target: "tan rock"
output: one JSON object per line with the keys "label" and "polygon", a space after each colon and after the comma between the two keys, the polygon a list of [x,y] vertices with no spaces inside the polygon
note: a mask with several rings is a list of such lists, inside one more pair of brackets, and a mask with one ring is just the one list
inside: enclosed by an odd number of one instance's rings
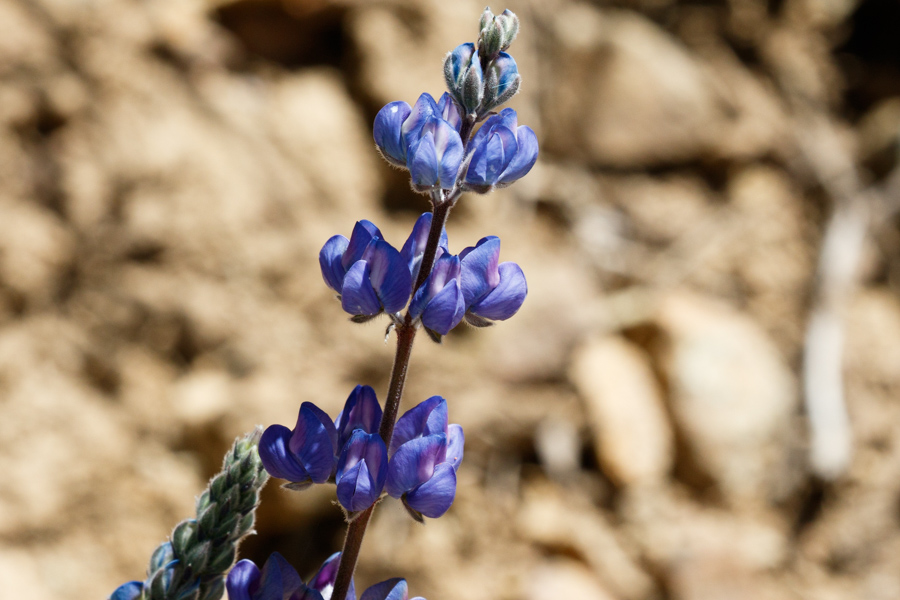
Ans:
{"label": "tan rock", "polygon": [[663,362],[669,386],[672,413],[696,462],[714,479],[724,495],[735,503],[766,503],[785,475],[786,465],[786,438],[790,419],[797,401],[797,391],[794,378],[777,349],[755,322],[721,302],[687,293],[674,293],[661,300],[657,321],[670,340]]}
{"label": "tan rock", "polygon": [[522,536],[530,540],[550,547],[567,549],[583,559],[600,578],[609,591],[622,598],[629,599],[646,598],[654,588],[653,580],[639,567],[632,550],[623,544],[611,525],[595,507],[576,495],[562,493],[558,488],[548,485],[534,485],[528,489],[518,515],[517,524]]}
{"label": "tan rock", "polygon": [[593,574],[586,567],[579,563],[568,559],[556,559],[533,570],[524,578],[522,596],[530,600],[544,600],[548,598],[564,598],[570,600],[614,600],[614,596],[604,589]]}
{"label": "tan rock", "polygon": [[627,485],[657,482],[664,478],[672,465],[674,454],[674,441],[661,394],[647,357],[639,348],[620,338],[610,336],[587,341],[573,356],[570,376],[585,403],[598,459],[604,471],[617,482]]}

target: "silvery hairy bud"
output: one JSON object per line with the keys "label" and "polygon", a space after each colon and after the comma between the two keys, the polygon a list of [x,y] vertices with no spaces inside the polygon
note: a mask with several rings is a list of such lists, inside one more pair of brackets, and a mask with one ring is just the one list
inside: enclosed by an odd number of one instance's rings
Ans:
{"label": "silvery hairy bud", "polygon": [[480,31],[478,43],[478,52],[488,60],[493,59],[498,53],[508,49],[517,35],[519,27],[519,18],[508,9],[496,17],[487,7],[481,17],[479,27]]}
{"label": "silvery hairy bud", "polygon": [[484,95],[484,78],[480,59],[474,44],[466,43],[460,45],[448,54],[444,63],[444,73],[449,92],[469,115],[477,112]]}

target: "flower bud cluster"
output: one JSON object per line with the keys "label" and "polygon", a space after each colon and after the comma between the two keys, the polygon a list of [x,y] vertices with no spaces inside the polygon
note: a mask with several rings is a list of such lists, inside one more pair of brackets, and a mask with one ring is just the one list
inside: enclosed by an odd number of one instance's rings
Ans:
{"label": "flower bud cluster", "polygon": [[[404,101],[391,102],[381,109],[375,119],[373,134],[376,145],[384,158],[393,165],[409,170],[413,190],[424,193],[466,191],[486,193],[496,187],[504,187],[524,176],[536,162],[539,147],[534,132],[527,126],[518,126],[515,110],[506,109],[499,115],[493,114],[495,109],[509,100],[518,92],[521,80],[515,60],[506,51],[517,35],[519,24],[518,18],[508,10],[495,17],[487,8],[481,19],[478,43],[463,43],[449,53],[444,62],[444,74],[448,89],[437,102],[427,93],[422,94],[412,108]],[[489,117],[471,142],[469,138],[474,126]]]}
{"label": "flower bud cluster", "polygon": [[352,517],[373,505],[385,490],[393,497],[401,499],[416,519],[441,517],[450,507],[456,492],[456,471],[462,461],[464,438],[461,426],[448,423],[447,402],[435,395],[404,414],[397,422],[390,453],[378,432],[383,413],[372,387],[359,385],[351,392],[342,411],[334,421],[312,403],[303,402],[293,431],[282,425],[271,425],[261,436],[259,454],[268,474],[288,481],[287,488],[301,490],[315,483],[335,482],[338,502]]}
{"label": "flower bud cluster", "polygon": [[[411,282],[418,277],[432,218],[432,213],[424,213],[417,221],[400,252],[381,239],[381,232],[369,221],[360,221],[355,226],[350,241],[339,235],[328,240],[320,253],[320,264],[325,283],[340,294],[343,309],[353,315],[354,320],[361,321],[384,312],[394,313],[404,308],[409,300],[409,315],[438,340],[463,320],[475,326],[483,326],[510,318],[519,310],[527,294],[527,284],[521,268],[515,263],[499,263],[500,241],[495,235],[484,238],[474,247],[465,248],[458,256],[449,253],[446,233],[442,232],[432,270],[421,286],[410,296]],[[511,135],[509,126],[515,127],[515,115],[504,112],[496,118],[506,120],[494,126],[489,120],[474,139],[478,144],[490,147],[493,139]],[[476,151],[479,168],[497,170],[504,166],[493,164],[492,158],[485,156],[490,150]],[[524,133],[522,137],[526,144],[530,134]],[[517,165],[511,162],[505,167],[516,169]]]}
{"label": "flower bud cluster", "polygon": [[[279,553],[274,552],[267,560],[262,569],[250,560],[244,559],[237,563],[228,575],[226,586],[230,600],[330,600],[338,571],[341,553],[335,553],[325,561],[315,576],[306,584],[296,571]],[[360,600],[408,600],[407,582],[403,579],[395,578],[375,584],[363,592]],[[356,600],[355,586],[352,580],[345,600]],[[420,597],[412,600],[425,600]]]}
{"label": "flower bud cluster", "polygon": [[519,25],[518,16],[507,10],[495,17],[487,7],[481,18],[477,45],[472,43],[463,43],[448,54],[444,63],[444,77],[451,94],[465,111],[465,116],[479,119],[514,96],[518,92],[521,82],[516,63],[512,56],[506,53],[518,33]]}

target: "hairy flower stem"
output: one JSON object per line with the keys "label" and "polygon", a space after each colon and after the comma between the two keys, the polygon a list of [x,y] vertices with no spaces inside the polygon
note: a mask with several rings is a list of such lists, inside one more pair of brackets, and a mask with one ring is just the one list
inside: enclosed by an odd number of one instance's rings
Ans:
{"label": "hairy flower stem", "polygon": [[[379,433],[389,449],[401,402],[414,341],[418,326],[407,311],[402,323],[396,328],[397,338],[397,347]],[[342,552],[331,600],[345,600],[355,570],[366,529],[377,503],[361,513],[349,524]],[[444,199],[439,191],[433,195],[433,214],[431,226],[419,273],[413,289],[418,289],[424,282],[432,270],[441,235],[448,216],[457,196]]]}

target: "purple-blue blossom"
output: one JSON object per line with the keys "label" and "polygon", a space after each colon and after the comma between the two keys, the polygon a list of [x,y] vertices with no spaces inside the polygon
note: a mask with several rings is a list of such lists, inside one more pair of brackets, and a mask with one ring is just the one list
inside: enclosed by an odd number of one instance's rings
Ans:
{"label": "purple-blue blossom", "polygon": [[409,148],[407,163],[413,187],[416,191],[424,192],[436,188],[449,189],[453,187],[463,158],[463,144],[459,134],[450,123],[439,117],[433,116],[428,118],[422,129],[418,138]]}
{"label": "purple-blue blossom", "polygon": [[338,502],[350,513],[356,513],[370,507],[379,497],[384,487],[387,476],[388,462],[387,450],[384,442],[378,433],[367,433],[361,429],[356,429],[344,446],[337,467],[336,481]]}
{"label": "purple-blue blossom", "polygon": [[[361,596],[360,600],[408,600],[408,585],[405,579],[399,578],[392,578],[369,587]],[[421,597],[416,597],[411,600],[426,600]]]}
{"label": "purple-blue blossom", "polygon": [[[330,600],[340,560],[340,553],[335,553],[325,561],[317,574],[306,585],[296,571],[279,553],[275,552],[269,556],[261,571],[252,561],[245,559],[238,562],[227,575],[226,584],[229,600]],[[348,600],[357,600],[352,580],[346,598]]]}
{"label": "purple-blue blossom", "polygon": [[338,293],[344,310],[357,317],[372,317],[384,312],[395,313],[403,309],[410,297],[412,282],[399,251],[385,241],[379,229],[366,219],[355,224],[350,240],[339,234],[329,239],[320,252],[319,259],[321,270],[326,284]]}
{"label": "purple-blue blossom", "polygon": [[456,472],[463,458],[464,438],[462,427],[456,424],[448,424],[448,413],[446,400],[439,396],[433,396],[406,412],[397,422],[391,444],[390,461],[385,489],[391,497],[400,498],[412,516],[418,520],[424,516],[436,518],[444,514],[452,504],[456,489]]}
{"label": "purple-blue blossom", "polygon": [[465,313],[465,305],[460,286],[460,261],[458,257],[447,253],[442,253],[440,248],[439,253],[429,276],[414,294],[409,307],[409,313],[415,319],[420,319],[428,331],[440,335],[445,335],[462,320]]}
{"label": "purple-blue blossom", "polygon": [[[454,154],[461,122],[461,117],[457,106],[449,94],[445,93],[436,104],[431,94],[423,93],[412,107],[404,101],[391,102],[383,107],[376,116],[373,129],[373,136],[377,147],[386,160],[396,166],[408,169],[414,158],[419,141],[428,131],[422,133],[430,119],[435,119],[447,124],[447,128],[436,125],[431,125],[432,143],[436,153],[440,150],[441,157],[437,164],[449,164],[456,160]],[[438,134],[434,129],[441,129]]]}
{"label": "purple-blue blossom", "polygon": [[465,318],[469,324],[477,326],[489,325],[491,321],[506,320],[515,314],[522,305],[527,294],[527,285],[523,271],[516,263],[511,262],[499,263],[500,239],[495,236],[488,236],[481,239],[475,246],[464,249],[460,254],[461,272],[460,276],[461,288],[466,308]]}
{"label": "purple-blue blossom", "polygon": [[529,126],[517,126],[517,115],[513,109],[507,108],[488,119],[475,134],[469,146],[470,157],[464,180],[470,190],[485,193],[495,187],[505,187],[527,174],[536,162],[538,154],[538,145],[536,136]]}
{"label": "purple-blue blossom", "polygon": [[331,419],[326,413],[310,402],[304,402],[301,406],[295,427],[292,431],[282,425],[271,425],[264,432],[259,442],[259,456],[269,475],[290,481],[292,489],[301,490],[315,483],[323,483],[329,480],[335,472],[336,456],[339,450],[337,429]]}

